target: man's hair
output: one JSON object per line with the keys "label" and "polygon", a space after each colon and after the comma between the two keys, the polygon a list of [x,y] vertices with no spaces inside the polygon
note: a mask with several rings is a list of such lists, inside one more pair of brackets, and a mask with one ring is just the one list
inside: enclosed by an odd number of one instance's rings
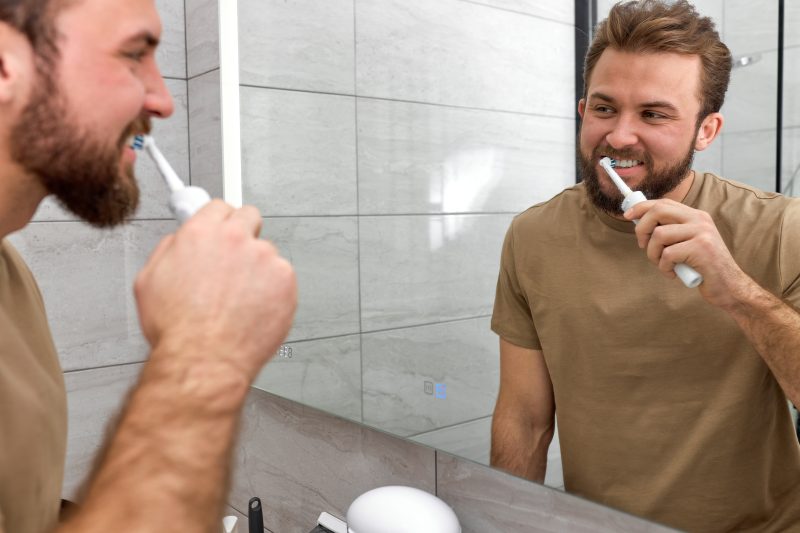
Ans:
{"label": "man's hair", "polygon": [[729,82],[732,60],[729,49],[722,43],[712,20],[708,17],[700,16],[694,7],[685,0],[670,2],[663,0],[642,0],[617,3],[611,10],[607,19],[597,26],[594,37],[586,56],[584,68],[584,98],[586,98],[592,72],[604,50],[609,47],[619,51],[637,53],[670,53],[699,56],[702,64],[699,97],[701,104],[698,123],[709,114],[720,111]]}
{"label": "man's hair", "polygon": [[57,35],[55,24],[55,16],[68,4],[75,0],[0,0],[0,22],[7,24],[21,33],[27,38],[38,57],[52,64],[58,56]]}

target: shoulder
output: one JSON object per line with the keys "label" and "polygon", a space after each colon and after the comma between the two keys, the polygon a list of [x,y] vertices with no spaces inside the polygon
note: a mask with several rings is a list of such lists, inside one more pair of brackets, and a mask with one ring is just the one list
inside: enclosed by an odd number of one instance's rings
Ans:
{"label": "shoulder", "polygon": [[528,234],[532,232],[544,232],[553,231],[560,227],[564,221],[575,219],[578,213],[584,209],[586,197],[583,184],[577,184],[569,188],[565,189],[551,199],[534,205],[514,217],[511,226],[511,231],[515,234],[519,233]]}
{"label": "shoulder", "polygon": [[797,204],[797,200],[774,192],[766,191],[710,173],[705,173],[697,201],[697,208],[704,210],[717,217],[730,220],[740,225],[749,220],[761,222],[777,221],[781,219],[785,210]]}

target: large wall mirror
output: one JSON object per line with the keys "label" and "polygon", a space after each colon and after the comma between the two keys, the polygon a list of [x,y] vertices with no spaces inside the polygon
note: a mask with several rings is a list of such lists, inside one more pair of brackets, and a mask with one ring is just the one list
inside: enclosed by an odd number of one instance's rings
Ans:
{"label": "large wall mirror", "polygon": [[[238,23],[242,199],[266,213],[264,235],[275,242],[297,268],[301,300],[295,324],[285,345],[256,381],[257,387],[376,428],[488,464],[491,420],[499,379],[498,338],[489,329],[502,240],[513,215],[575,183],[576,75],[576,12],[603,20],[613,2],[582,2],[507,0],[332,0],[324,2],[268,2],[249,0],[238,3]],[[778,1],[698,0],[697,8],[714,19],[737,60],[725,108],[726,131],[711,149],[698,155],[694,166],[766,189],[800,195],[800,9],[788,10],[783,50],[778,48]],[[547,485],[563,488],[557,437],[550,449]],[[778,71],[784,79],[783,106],[779,108]]]}

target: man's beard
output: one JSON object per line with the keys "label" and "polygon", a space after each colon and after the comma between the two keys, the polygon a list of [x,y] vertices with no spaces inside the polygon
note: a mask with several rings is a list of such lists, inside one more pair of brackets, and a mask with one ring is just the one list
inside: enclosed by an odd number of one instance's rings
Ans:
{"label": "man's beard", "polygon": [[149,132],[149,119],[141,118],[130,124],[115,145],[109,145],[106,139],[99,138],[69,121],[74,118],[68,113],[68,107],[59,93],[53,75],[39,72],[37,83],[23,112],[11,131],[11,158],[28,171],[36,175],[49,193],[54,195],[65,208],[94,226],[109,227],[120,224],[135,212],[139,201],[139,192],[132,166],[121,162],[122,153],[131,134]]}
{"label": "man's beard", "polygon": [[649,199],[657,199],[662,198],[677,187],[689,173],[693,162],[695,135],[684,158],[676,163],[660,170],[655,170],[652,158],[648,153],[637,153],[631,150],[615,150],[605,146],[595,148],[590,159],[586,158],[580,148],[580,137],[577,143],[577,154],[581,171],[581,176],[586,188],[589,198],[596,207],[611,214],[622,215],[621,205],[624,198],[615,186],[611,196],[606,195],[601,188],[595,165],[601,156],[607,156],[615,160],[632,159],[641,161],[645,167],[646,173],[645,177],[635,188],[640,191]]}

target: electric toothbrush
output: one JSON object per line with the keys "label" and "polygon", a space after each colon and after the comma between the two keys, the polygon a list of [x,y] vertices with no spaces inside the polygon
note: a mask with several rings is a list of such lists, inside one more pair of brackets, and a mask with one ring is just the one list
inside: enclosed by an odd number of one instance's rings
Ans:
{"label": "electric toothbrush", "polygon": [[170,191],[170,196],[168,204],[175,218],[182,224],[201,208],[211,200],[209,194],[202,188],[195,186],[186,186],[157,147],[152,136],[148,135],[135,135],[132,146],[134,150],[145,150],[153,161],[168,187]]}
{"label": "electric toothbrush", "polygon": [[[599,162],[624,197],[621,207],[624,212],[636,205],[647,200],[644,194],[640,191],[632,191],[613,168],[613,161],[608,157],[603,157]],[[675,264],[674,271],[687,288],[694,288],[700,285],[703,281],[703,277],[692,267],[684,263]],[[640,220],[636,219],[632,221],[636,224]]]}

